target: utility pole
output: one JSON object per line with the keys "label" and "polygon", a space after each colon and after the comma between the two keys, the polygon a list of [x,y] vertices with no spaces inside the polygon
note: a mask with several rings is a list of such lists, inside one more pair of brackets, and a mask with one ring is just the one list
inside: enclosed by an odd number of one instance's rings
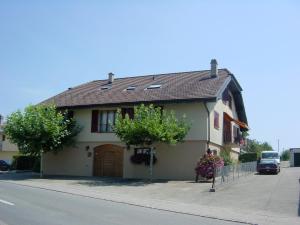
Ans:
{"label": "utility pole", "polygon": [[0,124],[1,126],[2,122],[3,117],[0,113]]}
{"label": "utility pole", "polygon": [[278,154],[279,152],[279,146],[280,140],[278,138]]}

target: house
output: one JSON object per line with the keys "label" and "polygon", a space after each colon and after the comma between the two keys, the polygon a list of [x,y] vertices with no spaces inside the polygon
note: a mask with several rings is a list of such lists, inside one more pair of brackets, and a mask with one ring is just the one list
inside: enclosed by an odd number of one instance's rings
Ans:
{"label": "house", "polygon": [[300,148],[291,148],[290,151],[290,166],[293,167],[299,167],[300,165]]}
{"label": "house", "polygon": [[128,178],[147,178],[149,173],[149,167],[142,164],[135,164],[130,160],[133,154],[147,154],[145,149],[132,148],[128,150],[125,145],[116,137],[110,124],[114,121],[117,108],[121,108],[124,113],[132,114],[134,105],[152,103],[162,107],[166,110],[173,110],[179,116],[185,115],[192,126],[183,143],[173,146],[162,144],[157,144],[155,154],[157,161],[153,169],[153,177],[159,179],[194,179],[194,168],[198,159],[203,155],[208,148],[213,149],[217,155],[226,147],[231,149],[231,154],[233,158],[237,159],[240,152],[240,146],[242,142],[241,131],[248,131],[247,120],[242,95],[242,89],[235,77],[228,69],[218,69],[217,62],[214,58],[211,62],[211,69],[209,70],[140,76],[120,78],[115,78],[114,74],[110,73],[107,80],[95,80],[69,89],[43,102],[43,104],[53,103],[61,110],[68,109],[83,129],[78,135],[76,147],[67,148],[57,154],[47,153],[44,157],[44,173],[55,175],[104,176],[114,176]]}
{"label": "house", "polygon": [[6,137],[3,130],[3,125],[0,125],[0,160],[4,160],[5,161],[9,164],[11,164],[13,157],[13,156],[18,154],[18,149],[16,145],[11,143]]}

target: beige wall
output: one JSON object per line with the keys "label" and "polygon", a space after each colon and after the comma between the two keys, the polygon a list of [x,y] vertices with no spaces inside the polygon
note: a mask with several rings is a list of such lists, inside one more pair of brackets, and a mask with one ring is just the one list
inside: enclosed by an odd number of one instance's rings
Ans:
{"label": "beige wall", "polygon": [[[203,156],[206,146],[206,142],[196,141],[189,141],[173,146],[162,144],[156,146],[156,156],[158,160],[153,169],[153,179],[186,179],[191,180],[195,178],[195,174],[194,169],[198,160]],[[48,153],[44,155],[44,173],[47,175],[64,175],[87,176],[93,176],[93,151],[94,147],[108,143],[104,142],[102,143],[80,143],[75,147],[66,149],[56,154]],[[149,167],[143,164],[141,165],[132,164],[130,158],[134,151],[133,149],[128,150],[120,143],[113,143],[124,147],[124,162],[123,178],[149,178]],[[91,157],[88,157],[88,152],[92,153]],[[90,147],[88,151],[86,150],[86,146]]]}
{"label": "beige wall", "polygon": [[[169,104],[162,106],[167,110],[173,110],[180,119],[184,113],[185,114],[188,122],[192,125],[190,130],[185,139],[186,140],[205,140],[207,135],[207,115],[203,103],[187,103],[185,104]],[[92,109],[79,109],[74,112],[74,117],[78,123],[82,128],[82,130],[78,136],[77,141],[80,142],[116,142],[120,140],[112,133],[91,133],[91,114],[93,109],[103,110],[112,109],[117,109],[115,108],[94,108]]]}
{"label": "beige wall", "polygon": [[11,143],[7,137],[6,136],[4,142],[3,139],[3,133],[0,133],[0,151],[10,151],[14,152],[18,151],[17,145]]}
{"label": "beige wall", "polygon": [[[226,113],[233,118],[238,120],[235,103],[234,100],[232,93],[228,93],[231,95],[232,99],[232,109],[226,104],[223,103],[222,99],[220,99],[216,102],[208,103],[208,108],[210,112],[210,140],[212,143],[210,146],[211,149],[215,149],[219,152],[222,147],[224,146],[223,139],[223,128],[224,112]],[[231,152],[231,156],[234,160],[238,160],[238,156],[241,149],[237,147],[233,147]],[[219,125],[220,125],[218,129],[214,128],[214,111],[218,112],[219,114]],[[237,126],[236,124],[232,122],[231,125],[233,126]]]}
{"label": "beige wall", "polygon": [[[149,174],[149,168],[144,165],[136,165],[131,163],[130,158],[134,150],[126,150],[124,144],[120,143],[117,137],[112,133],[91,133],[91,113],[93,109],[79,109],[74,112],[74,117],[78,123],[82,126],[82,130],[77,139],[77,147],[68,148],[56,154],[49,153],[44,155],[44,173],[54,175],[66,175],[89,176],[93,176],[93,151],[94,147],[105,144],[116,144],[124,147],[124,178],[148,178]],[[197,161],[206,152],[207,128],[208,120],[205,108],[204,103],[188,103],[184,104],[168,104],[164,105],[164,109],[169,110],[174,110],[177,116],[180,117],[185,114],[188,122],[191,124],[191,128],[185,139],[185,142],[175,146],[171,146],[162,144],[158,145],[156,151],[156,155],[158,159],[157,163],[154,167],[153,174],[154,179],[194,179],[195,175],[194,168]],[[232,118],[237,118],[235,113],[220,100],[214,103],[208,103],[208,107],[210,111],[211,143],[209,147],[219,152],[223,144],[223,112],[227,112]],[[214,110],[218,111],[220,116],[219,121],[220,127],[217,131],[214,127]],[[101,110],[111,109],[113,108],[93,108]],[[234,102],[233,103],[233,109],[235,109]],[[89,150],[85,149],[89,145]],[[88,155],[90,151],[91,156]]]}
{"label": "beige wall", "polygon": [[[196,141],[189,141],[173,146],[161,144],[156,147],[156,152],[157,162],[153,168],[153,179],[162,179],[185,180],[191,180],[195,179],[195,173],[194,169],[198,160],[202,157],[205,152],[206,142]],[[131,163],[130,158],[134,151],[130,150],[131,151],[125,151],[124,164],[124,178],[149,178],[149,167],[144,165],[137,165]]]}
{"label": "beige wall", "polygon": [[14,155],[18,155],[18,151],[0,151],[0,160],[3,160],[9,163],[9,165],[12,161]]}
{"label": "beige wall", "polygon": [[6,140],[2,142],[2,151],[10,151],[14,152],[18,151],[18,147],[14,144],[12,144],[7,138]]}
{"label": "beige wall", "polygon": [[[231,116],[232,118],[237,119],[238,119],[236,111],[235,103],[233,97],[231,93],[230,94],[232,97],[232,109],[226,104],[223,103],[222,99],[220,99],[216,102],[209,103],[208,106],[210,113],[210,124],[211,130],[210,132],[211,142],[220,146],[224,145],[223,144],[223,126],[224,112]],[[219,125],[220,125],[218,129],[214,128],[214,111],[215,111],[219,113]]]}
{"label": "beige wall", "polygon": [[[81,142],[76,144],[76,146],[66,148],[56,154],[51,153],[47,153],[43,155],[44,161],[44,173],[50,175],[64,175],[85,176],[93,176],[93,150],[96,146],[104,144],[116,144],[121,145],[121,143],[105,142]],[[87,150],[86,146],[89,146],[89,149]],[[88,154],[92,154],[89,156]]]}

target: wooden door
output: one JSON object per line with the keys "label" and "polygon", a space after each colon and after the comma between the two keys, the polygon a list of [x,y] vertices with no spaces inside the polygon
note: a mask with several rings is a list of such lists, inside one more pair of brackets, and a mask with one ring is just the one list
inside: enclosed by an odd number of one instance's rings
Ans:
{"label": "wooden door", "polygon": [[104,145],[96,147],[94,150],[94,176],[98,176],[117,177],[123,177],[123,148],[119,146],[113,145],[107,144],[109,145]]}

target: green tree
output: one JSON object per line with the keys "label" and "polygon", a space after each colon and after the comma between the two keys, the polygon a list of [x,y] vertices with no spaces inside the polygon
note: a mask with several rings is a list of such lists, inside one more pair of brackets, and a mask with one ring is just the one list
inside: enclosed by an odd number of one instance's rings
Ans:
{"label": "green tree", "polygon": [[244,151],[251,153],[257,153],[258,158],[259,157],[261,152],[264,151],[272,151],[272,146],[267,142],[260,142],[256,140],[254,140],[248,139],[247,141],[247,145],[244,149]]}
{"label": "green tree", "polygon": [[165,143],[173,145],[177,144],[179,142],[183,142],[183,140],[190,128],[190,124],[186,123],[184,115],[182,119],[177,119],[174,112],[169,112],[158,107],[152,105],[146,106],[142,104],[139,106],[134,108],[134,118],[131,120],[127,114],[123,117],[120,110],[118,110],[115,123],[114,130],[117,136],[128,146],[146,146],[151,148],[150,161],[150,178],[152,178],[153,150],[153,145],[157,143]]}
{"label": "green tree", "polygon": [[79,133],[80,129],[76,124],[76,122],[72,119],[68,118],[67,111],[63,112],[58,111],[55,106],[39,105],[33,106],[31,105],[25,108],[24,112],[17,111],[8,116],[6,125],[4,129],[5,134],[7,135],[11,142],[17,145],[21,153],[26,155],[41,156],[41,153],[46,152],[53,152],[55,153],[63,149],[63,146],[74,144],[74,137]]}
{"label": "green tree", "polygon": [[288,150],[284,150],[281,154],[281,160],[284,161],[289,161],[290,159],[290,151]]}

